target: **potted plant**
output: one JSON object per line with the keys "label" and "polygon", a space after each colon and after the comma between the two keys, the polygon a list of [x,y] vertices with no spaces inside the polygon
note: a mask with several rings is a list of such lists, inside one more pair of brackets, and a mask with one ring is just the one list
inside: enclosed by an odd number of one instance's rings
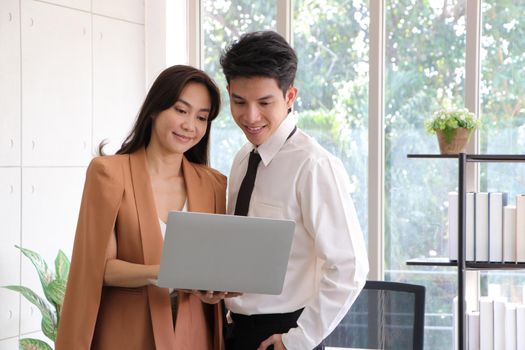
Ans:
{"label": "potted plant", "polygon": [[[25,298],[39,309],[42,315],[41,329],[45,336],[54,342],[56,337],[62,304],[65,293],[70,264],[69,260],[60,249],[55,260],[55,271],[50,270],[46,263],[38,253],[22,247],[16,246],[32,263],[36,269],[45,295],[45,299],[41,297],[27,287],[17,285],[5,286],[3,287],[21,293]],[[41,340],[32,338],[24,338],[19,340],[19,349],[44,350],[51,350],[52,348],[49,344]]]}
{"label": "potted plant", "polygon": [[463,109],[457,109],[447,110],[443,109],[435,112],[430,120],[425,121],[426,130],[430,133],[436,133],[438,140],[441,154],[457,154],[465,151],[468,142],[472,131],[479,126],[479,119],[477,119],[475,115],[465,108]]}

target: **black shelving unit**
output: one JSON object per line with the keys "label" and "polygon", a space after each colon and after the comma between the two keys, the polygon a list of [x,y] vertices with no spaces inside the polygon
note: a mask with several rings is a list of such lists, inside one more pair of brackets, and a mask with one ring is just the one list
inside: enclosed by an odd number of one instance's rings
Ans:
{"label": "black shelving unit", "polygon": [[451,261],[446,258],[435,258],[413,259],[406,261],[407,265],[430,266],[457,266],[458,298],[458,322],[457,326],[458,332],[458,350],[462,350],[466,349],[466,334],[465,330],[466,316],[464,273],[469,270],[514,269],[525,269],[525,263],[507,263],[475,262],[465,262],[465,242],[466,222],[464,215],[466,208],[466,164],[470,162],[525,162],[525,155],[507,155],[503,154],[485,155],[480,155],[460,153],[456,155],[416,154],[410,154],[406,156],[409,158],[428,158],[458,159],[458,261]]}

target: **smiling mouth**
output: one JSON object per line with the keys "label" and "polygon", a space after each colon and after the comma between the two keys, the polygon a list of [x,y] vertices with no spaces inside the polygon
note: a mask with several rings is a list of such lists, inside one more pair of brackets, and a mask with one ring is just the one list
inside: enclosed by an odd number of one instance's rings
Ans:
{"label": "smiling mouth", "polygon": [[188,137],[177,133],[176,132],[172,132],[172,134],[182,141],[184,142],[188,142],[192,140],[193,139],[192,137]]}
{"label": "smiling mouth", "polygon": [[263,126],[255,127],[251,127],[245,126],[245,128],[248,132],[252,134],[256,134],[263,130],[266,126],[264,124]]}

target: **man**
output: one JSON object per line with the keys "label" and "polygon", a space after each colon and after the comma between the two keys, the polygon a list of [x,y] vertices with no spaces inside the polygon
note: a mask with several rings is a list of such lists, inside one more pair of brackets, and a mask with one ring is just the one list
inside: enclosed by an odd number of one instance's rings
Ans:
{"label": "man", "polygon": [[[295,220],[296,227],[282,294],[276,295],[245,294],[225,301],[233,322],[231,343],[227,346],[233,350],[271,349],[306,350],[316,348],[342,319],[364,286],[368,268],[365,245],[351,197],[348,177],[341,161],[322,148],[318,143],[295,126],[296,121],[293,115],[288,115],[299,91],[293,84],[297,68],[297,58],[294,51],[280,35],[273,31],[247,33],[226,49],[221,58],[221,65],[227,81],[232,116],[249,141],[237,154],[233,162],[229,183],[228,210],[230,214]],[[267,259],[272,259],[270,251]]]}

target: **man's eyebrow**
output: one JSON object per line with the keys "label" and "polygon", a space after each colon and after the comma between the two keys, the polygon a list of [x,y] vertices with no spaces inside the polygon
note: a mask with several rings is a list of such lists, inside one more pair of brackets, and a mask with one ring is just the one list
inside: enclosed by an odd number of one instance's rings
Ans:
{"label": "man's eyebrow", "polygon": [[270,95],[267,95],[262,97],[257,100],[261,101],[262,100],[266,100],[270,99],[274,97],[271,93]]}
{"label": "man's eyebrow", "polygon": [[244,101],[244,98],[234,93],[232,93],[232,96],[237,99],[243,99]]}
{"label": "man's eyebrow", "polygon": [[[269,95],[268,95],[258,98],[258,101],[271,99],[271,98],[275,97],[271,94]],[[232,97],[237,99],[241,99],[244,100],[244,98],[234,93],[232,93]]]}
{"label": "man's eyebrow", "polygon": [[[194,107],[189,103],[190,102],[184,100],[184,99],[179,98],[178,101],[179,102],[183,103],[185,105],[190,108]],[[200,111],[210,112],[210,109],[208,108],[204,108],[200,109]]]}

